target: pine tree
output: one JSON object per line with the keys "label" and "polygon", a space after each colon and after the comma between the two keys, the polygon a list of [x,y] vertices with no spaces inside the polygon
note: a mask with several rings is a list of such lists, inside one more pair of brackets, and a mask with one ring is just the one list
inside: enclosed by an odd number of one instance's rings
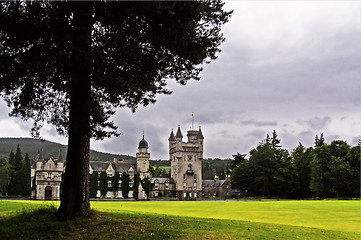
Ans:
{"label": "pine tree", "polygon": [[171,94],[167,87],[167,81],[173,79],[183,85],[192,79],[199,80],[203,64],[215,59],[225,39],[221,32],[221,26],[228,21],[231,13],[223,10],[224,3],[218,0],[208,1],[161,1],[153,2],[121,1],[117,2],[91,1],[70,1],[66,2],[46,1],[7,1],[0,3],[0,92],[12,109],[11,116],[34,120],[32,134],[36,137],[40,137],[40,130],[44,122],[52,123],[59,133],[68,136],[68,148],[65,174],[60,206],[57,215],[57,219],[69,219],[79,215],[90,215],[89,188],[88,179],[90,142],[91,138],[101,139],[119,134],[111,118],[117,107],[128,107],[134,111],[140,105],[146,106],[155,102],[157,94]]}

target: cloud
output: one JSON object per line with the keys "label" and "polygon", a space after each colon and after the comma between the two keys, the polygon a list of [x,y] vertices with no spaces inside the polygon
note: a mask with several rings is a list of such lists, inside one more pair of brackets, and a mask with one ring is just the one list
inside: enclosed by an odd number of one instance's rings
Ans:
{"label": "cloud", "polygon": [[325,128],[330,122],[331,124],[331,118],[327,116],[325,117],[317,117],[317,116],[315,117],[310,119],[306,121],[306,123],[311,129],[316,130],[321,130]]}
{"label": "cloud", "polygon": [[249,120],[245,120],[247,121],[242,121],[241,124],[246,125],[253,125],[258,127],[263,126],[277,126],[277,122],[275,121],[265,121]]}

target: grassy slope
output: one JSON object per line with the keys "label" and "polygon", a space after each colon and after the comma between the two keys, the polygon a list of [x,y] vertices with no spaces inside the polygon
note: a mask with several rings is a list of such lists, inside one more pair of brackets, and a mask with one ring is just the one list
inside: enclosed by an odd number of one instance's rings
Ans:
{"label": "grassy slope", "polygon": [[[151,213],[135,213],[135,207],[139,211],[150,206],[149,203],[154,203],[153,207],[160,205],[165,205],[172,202],[137,202],[137,204],[132,204],[135,202],[93,202],[93,207],[99,210],[117,212],[112,214],[108,212],[96,212],[89,218],[83,218],[65,222],[58,222],[54,221],[53,214],[56,208],[51,208],[47,211],[42,211],[38,212],[33,210],[28,213],[20,212],[21,209],[35,209],[42,206],[42,202],[38,201],[34,202],[28,202],[0,201],[0,236],[4,239],[105,239],[359,239],[360,235],[355,233],[334,231],[325,229],[292,226],[286,225],[263,223],[234,220],[224,220],[204,218],[180,217]],[[186,202],[173,202],[179,204],[182,208]],[[126,210],[132,206],[133,213]],[[197,202],[199,208],[204,203]],[[50,204],[57,204],[55,201]],[[167,205],[166,209],[171,210]]]}

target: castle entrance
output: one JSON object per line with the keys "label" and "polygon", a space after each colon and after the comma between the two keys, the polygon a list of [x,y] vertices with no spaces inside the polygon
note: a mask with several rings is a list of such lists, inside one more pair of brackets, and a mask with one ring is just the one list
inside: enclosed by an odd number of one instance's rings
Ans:
{"label": "castle entrance", "polygon": [[47,186],[45,189],[45,200],[51,200],[52,198],[52,187],[51,186]]}

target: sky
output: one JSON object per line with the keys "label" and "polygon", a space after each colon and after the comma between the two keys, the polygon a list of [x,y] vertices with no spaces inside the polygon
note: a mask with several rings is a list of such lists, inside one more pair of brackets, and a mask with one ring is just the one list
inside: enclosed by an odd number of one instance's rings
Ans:
{"label": "sky", "polygon": [[[204,158],[230,158],[237,153],[247,154],[265,138],[267,133],[271,135],[274,129],[277,133],[282,146],[291,152],[300,142],[307,147],[313,146],[316,134],[323,133],[327,143],[337,139],[345,140],[352,146],[356,146],[361,136],[361,107],[360,90],[361,77],[360,56],[361,21],[360,17],[361,1],[226,1],[225,10],[235,10],[230,21],[222,27],[222,31],[226,39],[216,60],[204,66],[200,81],[190,81],[184,87],[171,80],[167,87],[174,92],[170,96],[158,95],[156,104],[145,107],[139,107],[135,113],[126,108],[118,109],[113,119],[121,135],[101,141],[91,141],[91,148],[98,151],[135,156],[139,142],[142,138],[143,131],[148,142],[151,159],[169,160],[168,147],[168,140],[171,130],[176,131],[180,124],[185,141],[187,131],[192,127],[192,111],[194,115],[194,125],[197,130],[200,125],[204,136]],[[0,137],[30,137],[31,122],[8,117],[10,110],[1,99],[0,104]],[[58,135],[53,127],[45,126],[41,133],[44,139],[65,144],[68,138]]]}

